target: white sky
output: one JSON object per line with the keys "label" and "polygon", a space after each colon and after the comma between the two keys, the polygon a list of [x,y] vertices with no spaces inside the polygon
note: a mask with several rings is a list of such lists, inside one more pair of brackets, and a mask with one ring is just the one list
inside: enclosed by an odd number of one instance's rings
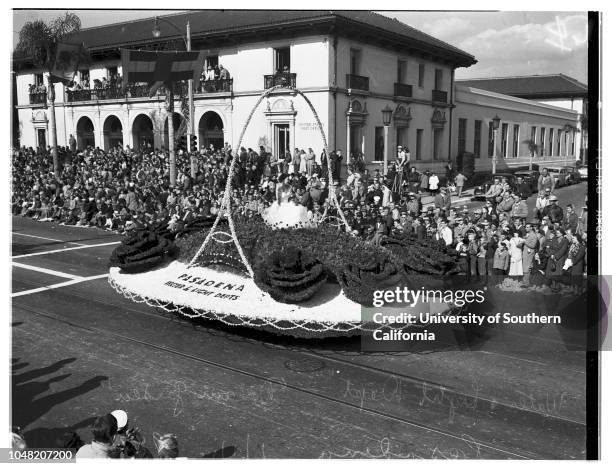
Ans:
{"label": "white sky", "polygon": [[[456,78],[564,73],[586,83],[587,79],[587,12],[472,12],[462,11],[458,12],[440,11],[431,12],[417,11],[386,11],[381,13],[393,17],[472,54],[477,58],[478,63],[472,67],[457,69]],[[76,10],[71,10],[81,18],[83,28],[176,12],[175,10]],[[13,10],[13,41],[17,41],[17,33],[24,23],[36,19],[49,20],[61,15],[68,10]]]}

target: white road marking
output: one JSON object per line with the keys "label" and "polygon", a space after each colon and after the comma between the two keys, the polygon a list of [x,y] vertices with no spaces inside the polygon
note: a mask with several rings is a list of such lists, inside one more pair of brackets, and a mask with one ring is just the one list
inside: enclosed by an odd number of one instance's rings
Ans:
{"label": "white road marking", "polygon": [[38,272],[59,277],[67,278],[75,280],[76,279],[81,279],[84,277],[80,276],[66,273],[54,270],[44,268],[25,264],[14,262],[11,263],[15,267],[21,268]]}
{"label": "white road marking", "polygon": [[98,244],[87,245],[81,244],[79,246],[75,247],[66,248],[32,253],[14,256],[13,255],[12,259],[16,259],[28,257],[44,255],[58,253],[67,251],[83,249],[120,244],[120,241],[111,242]]}
{"label": "white road marking", "polygon": [[89,277],[80,277],[64,282],[47,286],[24,291],[13,293],[11,295],[12,298],[27,295],[33,294],[49,290],[60,288],[66,286],[68,286],[87,281],[99,279],[108,277],[108,273]]}
{"label": "white road marking", "polygon": [[68,244],[76,244],[82,246],[84,246],[84,244],[80,243],[63,240],[59,239],[55,239],[46,237],[39,236],[27,234],[16,232],[12,232],[13,235],[20,236],[28,237],[46,240],[50,241],[61,242]]}

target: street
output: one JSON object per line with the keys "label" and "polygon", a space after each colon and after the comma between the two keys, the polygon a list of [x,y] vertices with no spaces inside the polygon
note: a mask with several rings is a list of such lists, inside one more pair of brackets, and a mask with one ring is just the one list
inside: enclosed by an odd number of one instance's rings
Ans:
{"label": "street", "polygon": [[[12,223],[12,423],[22,427],[30,447],[52,447],[63,431],[74,428],[87,443],[92,439],[89,427],[95,417],[119,408],[128,412],[131,426],[140,428],[153,452],[152,433],[174,433],[178,437],[181,456],[219,458],[505,458],[583,459],[585,455],[585,353],[565,351],[558,343],[548,352],[529,353],[530,337],[521,336],[515,351],[501,353],[487,346],[469,352],[443,351],[361,354],[359,338],[300,340],[210,322],[187,320],[120,297],[107,283],[108,259],[121,237],[101,230],[61,226],[13,216]],[[571,202],[580,214],[586,191],[586,182],[556,191],[562,207]],[[528,200],[530,211],[535,204],[535,195]],[[470,210],[483,202],[468,202]]]}

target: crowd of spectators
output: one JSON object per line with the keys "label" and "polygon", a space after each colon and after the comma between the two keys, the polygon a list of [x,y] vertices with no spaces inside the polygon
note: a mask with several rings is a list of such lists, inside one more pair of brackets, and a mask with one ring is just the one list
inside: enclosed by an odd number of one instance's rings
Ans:
{"label": "crowd of spectators", "polygon": [[30,84],[28,90],[28,91],[30,95],[40,93],[46,93],[47,89],[45,85],[42,83],[38,84]]}
{"label": "crowd of spectators", "polygon": [[[583,276],[586,251],[586,207],[578,209],[569,203],[563,208],[548,181],[549,175],[542,174],[538,185],[541,189],[534,209],[529,210],[526,200],[531,193],[519,185],[515,187],[497,177],[485,195],[487,201],[474,209],[452,206],[452,196],[448,183],[455,181],[460,173],[453,172],[438,176],[429,171],[419,172],[401,160],[392,162],[384,175],[378,170],[370,171],[361,164],[359,158],[351,156],[347,176],[340,180],[343,158],[341,150],[317,154],[312,149],[288,151],[283,158],[276,158],[261,147],[256,151],[250,148],[233,149],[227,144],[222,148],[203,149],[197,154],[177,152],[177,184],[169,184],[169,165],[167,152],[151,148],[140,151],[117,147],[107,151],[91,148],[77,153],[62,147],[63,167],[61,175],[54,175],[50,151],[22,148],[13,150],[12,211],[14,215],[75,226],[92,226],[121,233],[158,222],[169,222],[170,229],[180,231],[184,225],[199,217],[212,217],[218,213],[232,158],[238,158],[232,196],[233,215],[238,221],[258,217],[275,199],[275,185],[280,174],[288,174],[287,182],[293,187],[293,203],[305,205],[314,221],[335,224],[342,229],[338,214],[330,204],[327,159],[330,160],[334,190],[353,234],[375,244],[386,236],[403,233],[419,239],[430,238],[456,252],[468,275],[505,274],[528,277],[530,273],[540,273],[548,277],[564,275]],[[193,157],[197,166],[196,178],[189,175]],[[424,197],[430,198],[423,207]]]}

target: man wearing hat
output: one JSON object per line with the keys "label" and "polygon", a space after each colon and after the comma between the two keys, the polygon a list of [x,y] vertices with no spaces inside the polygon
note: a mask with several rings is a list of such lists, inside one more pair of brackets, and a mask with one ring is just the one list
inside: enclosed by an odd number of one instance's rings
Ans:
{"label": "man wearing hat", "polygon": [[515,202],[512,208],[511,215],[513,218],[517,219],[517,218],[523,221],[527,218],[528,212],[528,208],[525,196],[514,194]]}
{"label": "man wearing hat", "polygon": [[434,198],[434,204],[436,208],[438,208],[446,214],[447,214],[450,209],[451,205],[451,198],[447,191],[447,187],[441,187],[439,192]]}
{"label": "man wearing hat", "polygon": [[420,201],[417,197],[417,196],[414,192],[410,192],[408,195],[407,210],[413,217],[418,216],[419,213],[421,209],[421,205]]}
{"label": "man wearing hat", "polygon": [[524,284],[529,284],[530,272],[534,258],[539,246],[539,239],[531,223],[526,223],[524,230],[525,230],[522,258],[524,278]]}
{"label": "man wearing hat", "polygon": [[563,210],[558,204],[558,199],[556,195],[551,195],[549,199],[551,205],[547,205],[542,211],[543,215],[549,217],[552,223],[562,223],[564,216]]}
{"label": "man wearing hat", "polygon": [[472,224],[476,224],[481,222],[482,218],[482,212],[480,208],[475,208],[474,210],[473,208],[472,217],[471,215],[470,221]]}
{"label": "man wearing hat", "polygon": [[427,227],[426,227],[424,222],[422,222],[420,218],[416,218],[414,221],[414,231],[417,239],[420,240],[427,238]]}
{"label": "man wearing hat", "polygon": [[467,226],[463,218],[459,218],[456,225],[453,230],[453,235],[454,239],[463,239],[465,236],[467,232]]}
{"label": "man wearing hat", "polygon": [[498,202],[497,207],[496,207],[498,212],[505,212],[508,214],[510,213],[515,202],[513,195],[510,191],[504,191],[502,194],[502,200]]}

